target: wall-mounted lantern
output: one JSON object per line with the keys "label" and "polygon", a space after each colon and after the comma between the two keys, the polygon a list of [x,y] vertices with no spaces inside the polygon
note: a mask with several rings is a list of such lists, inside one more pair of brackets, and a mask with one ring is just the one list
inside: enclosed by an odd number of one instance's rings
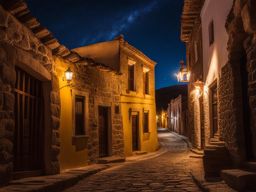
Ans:
{"label": "wall-mounted lantern", "polygon": [[199,97],[197,98],[201,97],[204,91],[204,87],[205,87],[203,82],[198,80],[197,81],[193,83],[195,89],[195,93],[196,97]]}
{"label": "wall-mounted lantern", "polygon": [[190,78],[190,73],[188,69],[185,65],[183,60],[181,60],[180,63],[180,69],[177,75],[177,80],[180,82],[189,82]]}
{"label": "wall-mounted lantern", "polygon": [[64,73],[62,80],[67,82],[67,84],[59,88],[60,89],[64,88],[65,87],[72,87],[73,85],[72,86],[71,82],[73,78],[73,73],[71,69],[70,68],[69,66],[68,68]]}
{"label": "wall-mounted lantern", "polygon": [[73,72],[71,71],[70,66],[65,72],[65,79],[68,83],[69,84],[72,80],[73,76]]}

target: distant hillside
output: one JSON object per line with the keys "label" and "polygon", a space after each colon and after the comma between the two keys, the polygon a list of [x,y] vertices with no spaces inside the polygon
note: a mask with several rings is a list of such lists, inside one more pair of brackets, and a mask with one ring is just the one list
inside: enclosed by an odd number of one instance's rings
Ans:
{"label": "distant hillside", "polygon": [[170,100],[175,98],[179,95],[181,94],[183,95],[187,95],[187,85],[174,85],[176,86],[171,86],[159,89],[156,90],[156,109],[157,111],[161,111],[161,109],[165,109],[166,111],[169,101],[170,103]]}

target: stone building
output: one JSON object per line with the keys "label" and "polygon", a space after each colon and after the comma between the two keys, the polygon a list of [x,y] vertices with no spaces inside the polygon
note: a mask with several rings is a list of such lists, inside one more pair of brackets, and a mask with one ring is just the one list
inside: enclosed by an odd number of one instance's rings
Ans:
{"label": "stone building", "polygon": [[[255,0],[226,0],[219,2],[212,0],[195,0],[193,1],[185,0],[182,16],[181,35],[182,41],[186,43],[188,64],[192,77],[189,84],[189,115],[191,134],[190,138],[195,148],[204,150],[205,177],[219,176],[222,169],[222,175],[226,182],[237,189],[242,190],[252,188],[253,178],[256,178],[255,169],[255,137],[256,133],[254,112],[255,108],[255,80],[254,76],[255,68],[254,64],[255,56],[254,52],[255,46],[254,35],[255,37],[256,16],[255,12],[256,4]],[[235,170],[223,170],[231,167],[239,168]],[[200,42],[201,46],[194,46],[196,42]],[[244,181],[240,179],[246,177]]]}
{"label": "stone building", "polygon": [[168,119],[167,125],[168,129],[177,133],[181,135],[187,136],[188,135],[187,132],[188,125],[187,121],[188,121],[187,115],[188,117],[187,110],[187,97],[183,95],[179,95],[179,96],[171,100],[169,104],[168,105],[167,113]]}
{"label": "stone building", "polygon": [[[33,17],[24,1],[1,1],[0,10],[0,148],[0,184],[7,184],[10,180],[23,177],[56,174],[66,169],[84,166],[89,163],[96,162],[102,157],[111,156],[117,156],[123,158],[127,155],[132,154],[132,129],[137,135],[137,146],[136,150],[153,151],[157,148],[157,140],[155,127],[153,122],[155,117],[154,86],[154,67],[155,63],[138,50],[123,40],[117,40],[122,48],[120,65],[110,66],[107,60],[102,61],[81,55],[74,50],[70,50],[59,43],[57,39]],[[128,87],[132,81],[132,70],[134,74],[134,83],[136,89],[132,91]],[[64,77],[71,71],[74,78],[70,81]]]}
{"label": "stone building", "polygon": [[[82,57],[89,57],[97,62],[105,64],[112,69],[116,70],[120,76],[116,81],[118,81],[119,96],[118,101],[120,105],[118,109],[122,115],[122,119],[124,142],[124,152],[126,156],[132,155],[134,151],[155,151],[158,147],[156,126],[155,91],[155,87],[154,72],[155,62],[150,59],[137,49],[124,40],[123,35],[111,41],[103,42],[79,48],[73,49]],[[115,83],[114,79],[110,79],[110,83]]]}

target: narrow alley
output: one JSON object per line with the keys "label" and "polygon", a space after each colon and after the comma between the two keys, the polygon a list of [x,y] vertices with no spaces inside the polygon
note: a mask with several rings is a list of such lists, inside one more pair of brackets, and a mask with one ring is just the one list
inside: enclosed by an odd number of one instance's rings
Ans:
{"label": "narrow alley", "polygon": [[161,132],[159,135],[159,141],[161,145],[166,151],[166,152],[157,157],[145,160],[140,160],[133,162],[129,162],[122,164],[98,173],[81,181],[73,187],[66,190],[66,192],[91,191],[95,192],[100,191],[108,192],[113,191],[139,191],[143,192],[160,191],[173,191],[177,192],[194,191],[196,192],[200,190],[193,181],[190,174],[191,168],[199,165],[196,159],[189,158],[190,153],[187,144],[182,137],[174,133],[166,132]]}

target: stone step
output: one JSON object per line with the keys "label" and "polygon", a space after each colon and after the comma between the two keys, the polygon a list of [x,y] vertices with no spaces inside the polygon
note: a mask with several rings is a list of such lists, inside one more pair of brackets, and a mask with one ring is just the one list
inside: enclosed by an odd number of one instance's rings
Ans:
{"label": "stone step", "polygon": [[111,156],[107,157],[99,158],[97,161],[98,164],[104,164],[113,163],[117,163],[124,162],[125,161],[125,157],[117,156]]}
{"label": "stone step", "polygon": [[190,151],[198,155],[204,155],[204,151],[203,150],[199,150],[194,148],[191,148]]}
{"label": "stone step", "polygon": [[230,157],[226,148],[224,147],[226,146],[214,145],[208,145],[204,151],[204,154],[203,161],[205,173],[205,178],[206,180],[210,180],[213,177],[220,177],[221,170],[230,168]]}
{"label": "stone step", "polygon": [[252,162],[246,162],[244,165],[244,169],[249,171],[256,172],[256,162],[254,161],[250,161]]}
{"label": "stone step", "polygon": [[225,142],[221,141],[210,141],[210,145],[224,146],[225,146]]}
{"label": "stone step", "polygon": [[221,176],[222,178],[228,185],[236,190],[240,191],[255,190],[256,190],[256,174],[255,172],[251,172],[239,169],[231,169],[227,170],[222,170],[221,172]]}
{"label": "stone step", "polygon": [[135,151],[134,150],[133,155],[144,155],[148,153],[145,151]]}

